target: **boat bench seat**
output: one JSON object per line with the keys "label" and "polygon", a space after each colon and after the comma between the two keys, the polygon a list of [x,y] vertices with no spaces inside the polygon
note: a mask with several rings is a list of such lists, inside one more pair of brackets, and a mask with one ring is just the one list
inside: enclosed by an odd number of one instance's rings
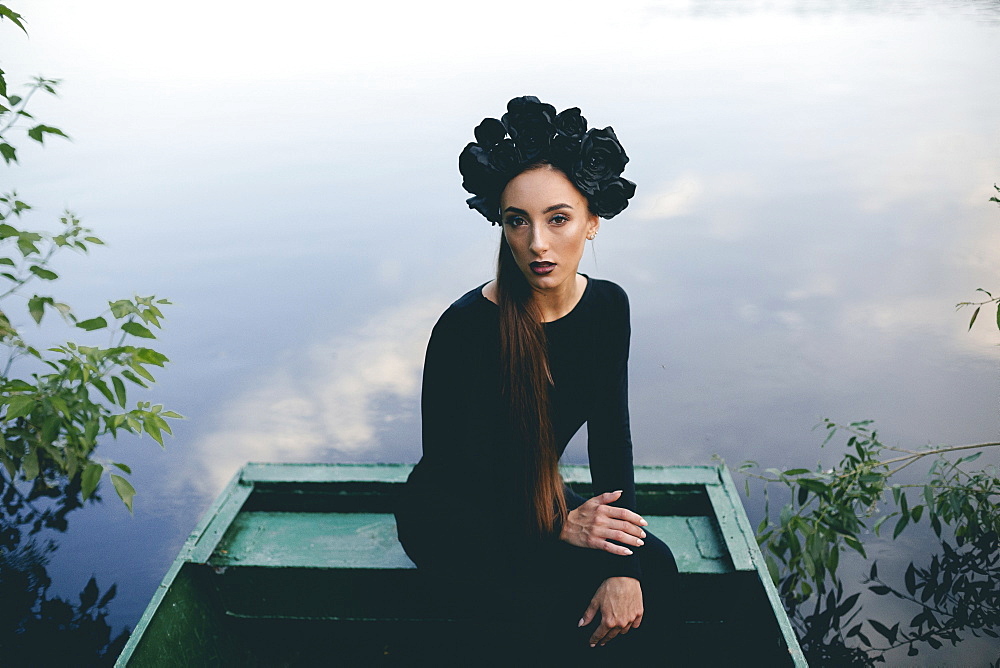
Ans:
{"label": "boat bench seat", "polygon": [[[397,541],[394,517],[386,513],[333,513],[270,511],[247,511],[237,515],[208,560],[211,577],[229,615],[248,617],[297,617],[351,619],[382,619],[427,618],[427,600],[421,593],[414,565]],[[735,570],[710,516],[647,516],[650,531],[666,540],[674,552],[682,574],[725,574]],[[447,610],[437,610],[434,617],[451,618]]]}

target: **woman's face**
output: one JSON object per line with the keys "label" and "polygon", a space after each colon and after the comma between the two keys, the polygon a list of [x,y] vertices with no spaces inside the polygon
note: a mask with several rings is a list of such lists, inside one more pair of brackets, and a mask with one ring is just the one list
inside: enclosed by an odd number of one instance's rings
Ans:
{"label": "woman's face", "polygon": [[501,211],[504,234],[518,266],[533,289],[547,291],[574,286],[579,265],[588,235],[595,234],[599,226],[599,218],[589,212],[587,200],[562,172],[549,166],[544,166],[523,172],[512,179],[501,194]]}

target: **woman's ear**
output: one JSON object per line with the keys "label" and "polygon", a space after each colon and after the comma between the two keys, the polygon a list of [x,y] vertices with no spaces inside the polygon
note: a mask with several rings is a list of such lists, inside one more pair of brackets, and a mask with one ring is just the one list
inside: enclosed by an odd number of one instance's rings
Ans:
{"label": "woman's ear", "polygon": [[596,236],[600,226],[600,218],[596,215],[590,214],[588,223],[587,228],[587,238],[591,240]]}

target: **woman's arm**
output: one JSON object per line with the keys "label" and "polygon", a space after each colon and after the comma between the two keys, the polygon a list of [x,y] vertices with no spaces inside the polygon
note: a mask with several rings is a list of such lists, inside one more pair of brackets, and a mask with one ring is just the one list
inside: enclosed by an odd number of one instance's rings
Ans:
{"label": "woman's arm", "polygon": [[[628,298],[620,288],[613,286],[600,321],[602,329],[598,342],[601,365],[597,371],[592,405],[588,417],[588,453],[594,493],[603,493],[620,490],[620,494],[610,507],[633,514],[636,506],[631,439],[628,404],[628,378],[627,367],[631,329]],[[607,577],[623,576],[640,579],[639,557],[619,551],[605,555],[604,572]],[[626,539],[622,541],[627,545],[639,545]],[[627,531],[632,537],[635,531]]]}

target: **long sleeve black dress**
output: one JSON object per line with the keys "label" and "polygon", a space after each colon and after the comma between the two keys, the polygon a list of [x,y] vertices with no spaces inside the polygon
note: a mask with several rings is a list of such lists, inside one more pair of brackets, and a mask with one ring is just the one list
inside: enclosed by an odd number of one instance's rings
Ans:
{"label": "long sleeve black dress", "polygon": [[[517,474],[513,467],[511,434],[501,396],[498,307],[483,296],[481,286],[465,294],[445,311],[432,331],[426,354],[421,401],[423,456],[410,475],[396,513],[399,540],[419,568],[443,574],[457,582],[479,582],[474,591],[486,597],[520,598],[543,590],[559,578],[573,577],[579,590],[574,623],[601,581],[611,576],[641,577],[641,561],[652,540],[674,568],[668,548],[653,537],[631,557],[570,546],[553,537],[531,541],[515,523],[513,491]],[[627,392],[627,366],[630,332],[628,297],[618,285],[589,277],[583,295],[573,311],[545,326],[553,385],[550,395],[551,419],[559,454],[584,423],[588,426],[588,451],[594,494],[622,489],[617,506],[636,509]],[[585,501],[567,489],[567,502],[571,510]]]}

